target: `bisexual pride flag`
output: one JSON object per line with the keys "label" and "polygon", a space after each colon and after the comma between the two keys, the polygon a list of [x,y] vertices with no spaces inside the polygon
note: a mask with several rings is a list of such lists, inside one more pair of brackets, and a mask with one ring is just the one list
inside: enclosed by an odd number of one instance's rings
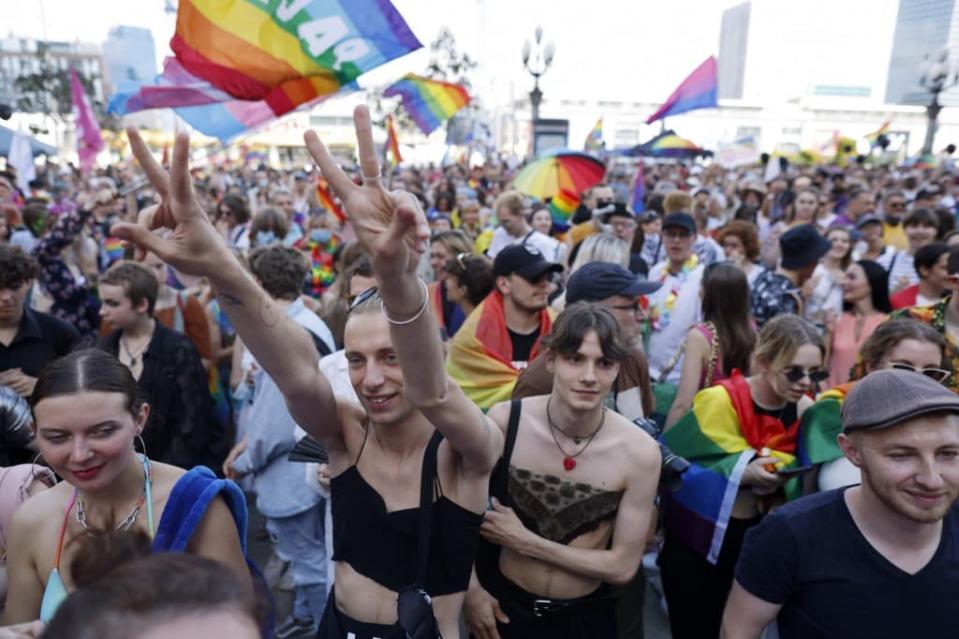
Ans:
{"label": "bisexual pride flag", "polygon": [[710,56],[684,80],[654,114],[649,117],[646,122],[648,124],[666,117],[698,109],[714,107],[718,106],[717,95],[718,91],[717,72],[717,65],[715,57]]}
{"label": "bisexual pride flag", "polygon": [[180,115],[204,133],[224,140],[305,105],[313,104],[352,86],[361,74],[422,46],[393,5],[387,0],[179,0],[176,32],[170,44],[176,59],[167,63],[156,83],[113,95],[109,110],[120,115],[144,109],[165,107],[181,109]]}

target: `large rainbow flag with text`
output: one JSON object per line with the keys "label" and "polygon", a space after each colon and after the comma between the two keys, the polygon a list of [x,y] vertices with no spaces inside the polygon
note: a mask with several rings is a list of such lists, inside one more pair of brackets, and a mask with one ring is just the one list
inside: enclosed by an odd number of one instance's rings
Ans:
{"label": "large rainbow flag with text", "polygon": [[[452,340],[447,367],[448,373],[472,401],[485,411],[495,404],[510,398],[520,372],[512,364],[512,344],[506,324],[502,296],[495,290],[469,315]],[[548,334],[552,326],[552,317],[549,311],[541,313],[539,337],[530,354],[530,361],[538,354],[541,338]]]}
{"label": "large rainbow flag with text", "polygon": [[[755,413],[748,383],[736,372],[733,377],[696,394],[692,410],[662,435],[662,441],[675,453],[692,463],[684,475],[681,488],[675,492],[664,492],[664,526],[714,565],[718,559],[733,506],[739,491],[743,473],[747,465],[764,447],[780,460],[776,468],[790,467],[796,464],[798,421],[786,427],[771,417]],[[798,497],[801,492],[801,481],[794,477],[784,485],[787,499]]]}
{"label": "large rainbow flag with text", "polygon": [[111,97],[109,110],[120,115],[144,109],[167,107],[177,109],[179,114],[201,132],[225,140],[303,106],[309,106],[352,86],[361,74],[422,46],[393,5],[387,0],[179,0],[176,32],[170,44],[176,57],[169,59],[155,84],[124,90]]}

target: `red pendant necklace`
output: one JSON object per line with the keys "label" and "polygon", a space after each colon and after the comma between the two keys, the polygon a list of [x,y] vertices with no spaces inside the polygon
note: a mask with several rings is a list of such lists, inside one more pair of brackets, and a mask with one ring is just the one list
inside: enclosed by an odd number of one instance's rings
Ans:
{"label": "red pendant necklace", "polygon": [[559,427],[552,421],[549,409],[551,397],[547,400],[546,413],[547,419],[551,434],[557,447],[564,456],[563,461],[563,467],[568,472],[573,470],[577,466],[576,458],[585,451],[602,428],[604,426],[607,409],[604,405],[599,424],[595,430],[585,438],[586,442],[584,446],[574,454],[570,455],[563,448],[556,435],[556,431],[558,431],[574,441],[577,446],[581,443],[582,437],[570,434]]}

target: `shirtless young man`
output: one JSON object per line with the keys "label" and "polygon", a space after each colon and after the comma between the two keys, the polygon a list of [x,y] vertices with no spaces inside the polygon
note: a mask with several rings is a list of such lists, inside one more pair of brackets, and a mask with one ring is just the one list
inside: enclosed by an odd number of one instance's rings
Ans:
{"label": "shirtless young man", "polygon": [[[313,131],[304,138],[317,165],[342,200],[361,244],[370,256],[379,286],[378,296],[357,300],[346,326],[345,344],[351,379],[361,405],[338,401],[317,366],[315,347],[303,329],[291,322],[240,266],[197,203],[189,178],[187,135],[177,136],[170,177],[156,162],[134,129],[128,131],[136,156],[164,201],[140,213],[138,225],[117,225],[113,233],[151,251],[182,272],[207,277],[244,342],[283,393],[294,419],[329,450],[334,531],[335,587],[320,626],[319,637],[369,639],[405,636],[397,623],[397,592],[416,581],[416,543],[421,471],[427,446],[437,430],[445,436],[438,449],[433,525],[434,535],[424,589],[433,596],[433,611],[443,637],[458,638],[458,618],[469,580],[469,560],[478,538],[478,527],[487,504],[488,476],[502,449],[501,433],[446,375],[438,328],[415,270],[428,238],[428,225],[413,195],[403,192],[389,193],[381,186],[368,109],[361,106],[354,111],[363,184],[358,187],[337,165]],[[161,226],[174,229],[167,239],[150,232]]]}
{"label": "shirtless young man", "polygon": [[483,551],[477,563],[478,580],[471,582],[465,612],[471,632],[478,638],[571,639],[616,636],[615,602],[606,584],[629,584],[639,567],[654,507],[661,460],[656,442],[626,418],[606,408],[605,400],[629,351],[615,318],[604,307],[580,302],[567,308],[558,318],[548,339],[547,365],[553,376],[552,394],[495,405],[488,413],[506,435],[505,453],[492,481],[493,510],[486,515],[481,535],[502,548],[498,554]]}

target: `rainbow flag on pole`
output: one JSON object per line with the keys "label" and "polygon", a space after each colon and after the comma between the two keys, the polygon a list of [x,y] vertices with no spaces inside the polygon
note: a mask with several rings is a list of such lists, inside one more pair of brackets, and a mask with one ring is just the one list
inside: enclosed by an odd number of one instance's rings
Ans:
{"label": "rainbow flag on pole", "polygon": [[584,143],[584,150],[588,152],[596,152],[603,149],[603,118],[600,117],[588,135]]}
{"label": "rainbow flag on pole", "polygon": [[413,74],[407,74],[402,79],[388,87],[382,94],[387,97],[400,96],[404,108],[424,134],[428,135],[457,112],[470,103],[471,97],[462,85],[434,80]]}
{"label": "rainbow flag on pole", "polygon": [[648,124],[666,117],[698,109],[714,107],[718,106],[717,93],[718,95],[717,64],[714,56],[710,56],[681,83],[653,115],[649,117],[646,122]]}
{"label": "rainbow flag on pole", "polygon": [[346,220],[346,215],[342,208],[337,202],[332,192],[326,179],[321,177],[317,179],[316,190],[320,205],[333,215],[342,225]]}
{"label": "rainbow flag on pole", "polygon": [[387,132],[386,149],[391,158],[390,162],[393,167],[403,162],[403,159],[400,151],[397,133],[395,127],[392,115],[386,115],[386,128]]}
{"label": "rainbow flag on pole", "polygon": [[[735,372],[733,377],[701,391],[694,397],[693,410],[662,435],[662,440],[674,453],[687,459],[691,465],[684,475],[681,488],[677,492],[665,493],[665,526],[712,564],[717,562],[727,526],[746,466],[764,448],[769,449],[770,455],[779,459],[777,469],[793,466],[796,462],[798,422],[785,429],[777,419],[755,413],[748,384],[742,376]],[[785,486],[786,498],[796,498],[801,492],[801,481],[794,477]]]}
{"label": "rainbow flag on pole", "polygon": [[[184,117],[203,132],[223,138],[225,134],[239,132],[328,97],[351,85],[361,74],[422,46],[389,0],[299,0],[292,2],[253,0],[179,0],[176,32],[170,44],[176,56],[175,63],[168,63],[156,84],[117,94],[110,100],[110,110],[121,115],[143,109],[164,107],[188,109]],[[219,118],[227,117],[229,126],[217,126]],[[224,107],[190,111],[212,105]],[[243,109],[233,102],[247,103]]]}
{"label": "rainbow flag on pole", "polygon": [[869,143],[871,148],[878,146],[879,137],[889,132],[891,125],[891,120],[886,120],[878,129],[864,136]]}

